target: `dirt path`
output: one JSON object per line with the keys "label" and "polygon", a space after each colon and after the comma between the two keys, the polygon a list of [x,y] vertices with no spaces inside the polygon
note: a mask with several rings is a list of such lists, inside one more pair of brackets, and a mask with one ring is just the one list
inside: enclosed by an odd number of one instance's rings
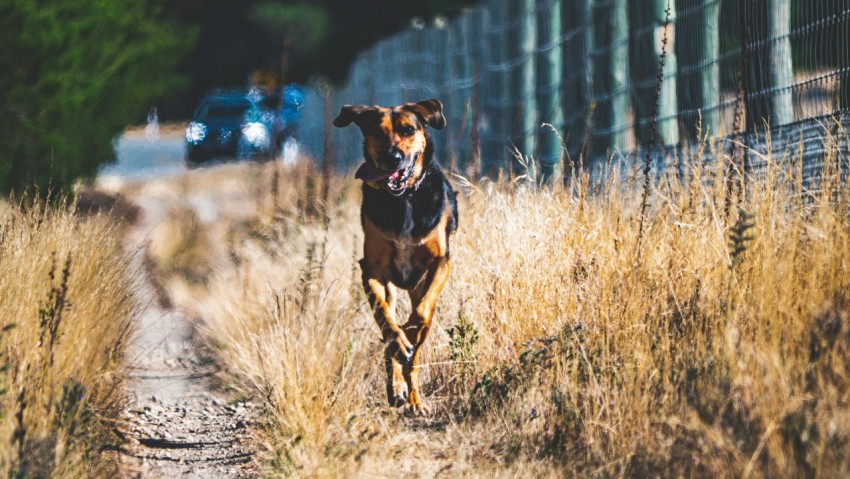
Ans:
{"label": "dirt path", "polygon": [[[122,459],[126,476],[133,478],[243,478],[256,477],[248,430],[253,411],[250,403],[228,403],[226,398],[212,389],[213,366],[203,361],[193,335],[192,325],[181,311],[160,303],[149,276],[139,290],[139,302],[148,306],[139,323],[138,332],[130,351],[130,380],[127,385],[130,406],[125,412],[125,434],[130,438]],[[163,201],[153,198],[143,198],[137,202],[144,212],[140,224],[134,227],[126,241],[132,252],[134,266],[144,272],[145,249],[150,231],[164,216],[167,206]]]}

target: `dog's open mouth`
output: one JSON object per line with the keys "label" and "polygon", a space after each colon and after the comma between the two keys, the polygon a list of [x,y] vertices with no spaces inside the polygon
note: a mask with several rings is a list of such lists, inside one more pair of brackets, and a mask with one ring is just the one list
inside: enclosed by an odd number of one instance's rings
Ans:
{"label": "dog's open mouth", "polygon": [[392,194],[397,196],[403,193],[406,189],[408,180],[412,177],[415,162],[410,160],[407,164],[396,170],[392,171],[383,170],[374,166],[369,162],[364,162],[356,172],[355,177],[369,183],[377,183],[381,181],[385,181],[386,189]]}
{"label": "dog's open mouth", "polygon": [[387,189],[393,194],[397,195],[402,193],[405,191],[407,182],[411,176],[413,171],[413,161],[408,166],[395,171],[387,177]]}

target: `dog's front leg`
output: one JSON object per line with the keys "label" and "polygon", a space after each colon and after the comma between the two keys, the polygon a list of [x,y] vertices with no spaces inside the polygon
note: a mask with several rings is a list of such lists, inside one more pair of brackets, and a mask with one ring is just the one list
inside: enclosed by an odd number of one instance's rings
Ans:
{"label": "dog's front leg", "polygon": [[426,413],[427,409],[422,399],[419,387],[419,355],[421,347],[429,334],[433,315],[438,298],[448,279],[451,269],[450,259],[440,256],[428,270],[424,279],[410,294],[413,311],[408,321],[404,326],[404,331],[414,344],[413,360],[403,365],[404,378],[410,390],[408,405],[409,411],[415,414]]}
{"label": "dog's front leg", "polygon": [[389,405],[396,407],[403,405],[407,401],[409,390],[403,374],[403,365],[411,360],[414,349],[407,337],[400,327],[396,319],[395,312],[396,289],[390,282],[384,282],[372,276],[364,259],[360,264],[363,272],[363,284],[376,321],[381,331],[383,340],[386,345],[385,358],[387,378],[386,382]]}
{"label": "dog's front leg", "polygon": [[394,287],[388,283],[383,283],[375,278],[364,279],[367,296],[375,318],[382,334],[383,340],[387,345],[388,354],[403,363],[409,362],[412,356],[414,348],[395,318],[394,305]]}

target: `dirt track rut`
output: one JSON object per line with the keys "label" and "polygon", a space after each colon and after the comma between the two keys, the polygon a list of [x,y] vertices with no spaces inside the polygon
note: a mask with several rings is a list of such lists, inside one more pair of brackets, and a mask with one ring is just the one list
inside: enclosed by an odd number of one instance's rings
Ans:
{"label": "dirt track rut", "polygon": [[252,404],[243,402],[231,402],[212,388],[213,365],[204,362],[194,337],[192,325],[184,313],[163,303],[159,297],[150,274],[145,267],[145,249],[150,231],[164,216],[167,206],[160,200],[143,198],[137,202],[142,210],[142,219],[133,229],[127,239],[135,267],[147,276],[139,289],[139,302],[147,308],[139,320],[138,332],[130,349],[130,377],[127,388],[129,406],[125,412],[125,433],[129,441],[122,454],[122,465],[127,478],[248,478],[257,476],[248,428],[253,416]]}

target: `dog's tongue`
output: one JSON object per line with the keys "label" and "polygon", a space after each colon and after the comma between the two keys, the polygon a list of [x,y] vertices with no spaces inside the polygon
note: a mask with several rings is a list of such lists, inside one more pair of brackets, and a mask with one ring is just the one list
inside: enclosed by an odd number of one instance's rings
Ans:
{"label": "dog's tongue", "polygon": [[391,176],[396,172],[382,170],[374,166],[367,162],[364,162],[358,169],[355,175],[355,178],[360,179],[366,182],[375,182]]}

